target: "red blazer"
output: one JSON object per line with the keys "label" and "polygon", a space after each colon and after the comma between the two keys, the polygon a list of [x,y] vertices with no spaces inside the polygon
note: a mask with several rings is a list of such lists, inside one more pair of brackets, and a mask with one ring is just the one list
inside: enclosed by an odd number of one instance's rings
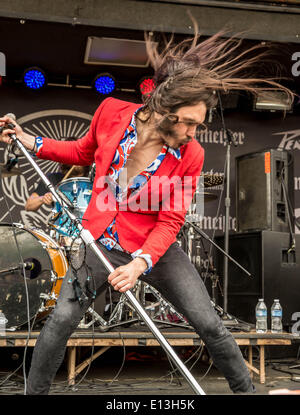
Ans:
{"label": "red blazer", "polygon": [[[77,165],[91,165],[95,160],[96,172],[91,199],[83,218],[83,226],[90,231],[95,239],[99,238],[115,216],[120,245],[127,251],[132,252],[142,248],[143,253],[151,254],[153,266],[175,240],[178,233],[183,224],[187,208],[191,200],[191,194],[184,208],[174,208],[175,198],[174,200],[175,188],[171,183],[169,200],[163,199],[163,185],[155,189],[156,208],[151,208],[145,204],[137,211],[128,207],[115,204],[103,210],[99,201],[107,187],[101,179],[106,176],[120,141],[130,121],[133,114],[140,106],[135,104],[111,98],[108,98],[101,103],[94,116],[88,133],[82,138],[74,142],[58,141],[44,137],[42,149],[38,153],[39,158],[53,160],[64,164]],[[181,147],[181,159],[179,160],[170,153],[166,154],[165,158],[150,180],[137,195],[133,196],[135,202],[141,200],[143,196],[147,196],[149,200],[153,195],[154,181],[159,179],[166,182],[175,178],[183,180],[186,176],[194,194],[204,161],[204,150],[194,138],[191,142]]]}

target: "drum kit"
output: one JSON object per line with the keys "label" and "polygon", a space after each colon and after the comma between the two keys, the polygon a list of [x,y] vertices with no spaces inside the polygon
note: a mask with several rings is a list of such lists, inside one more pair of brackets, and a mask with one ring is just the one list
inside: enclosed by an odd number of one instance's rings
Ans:
{"label": "drum kit", "polygon": [[[22,224],[12,223],[0,223],[0,313],[6,317],[6,329],[12,331],[18,329],[31,322],[43,324],[46,318],[54,308],[61,289],[61,285],[69,266],[72,250],[80,245],[81,241],[74,226],[57,201],[54,206],[48,222],[49,232],[39,229],[29,229]],[[186,328],[191,328],[185,318],[176,311],[172,304],[165,300],[158,291],[148,284],[139,280],[132,291],[147,312],[155,322],[170,326],[178,326]],[[106,331],[118,326],[127,326],[133,324],[143,324],[143,322],[124,294],[118,294],[118,301],[112,304],[108,316],[90,307],[80,323],[78,328],[89,328],[94,322],[101,331]],[[56,187],[58,193],[68,199],[72,204],[74,213],[81,220],[90,201],[95,173],[95,164],[92,164],[88,177],[74,177],[64,178]],[[195,250],[195,238],[191,244],[190,229],[184,226],[178,240],[196,267],[200,266]],[[203,175],[204,188],[213,187],[223,183],[223,177],[215,175]],[[0,171],[2,178],[22,174],[20,170],[14,167],[7,171],[7,165],[0,165]],[[205,203],[218,198],[213,193],[201,192]],[[194,209],[194,198],[188,213]],[[189,241],[186,245],[184,240]]]}

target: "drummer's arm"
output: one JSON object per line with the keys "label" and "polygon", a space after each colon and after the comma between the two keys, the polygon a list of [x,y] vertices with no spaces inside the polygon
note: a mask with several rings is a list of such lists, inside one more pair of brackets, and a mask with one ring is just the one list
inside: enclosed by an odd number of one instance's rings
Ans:
{"label": "drummer's arm", "polygon": [[44,204],[50,205],[52,202],[52,197],[51,193],[46,193],[45,195],[41,196],[36,193],[32,193],[30,197],[27,200],[25,206],[25,210],[28,211],[36,211]]}

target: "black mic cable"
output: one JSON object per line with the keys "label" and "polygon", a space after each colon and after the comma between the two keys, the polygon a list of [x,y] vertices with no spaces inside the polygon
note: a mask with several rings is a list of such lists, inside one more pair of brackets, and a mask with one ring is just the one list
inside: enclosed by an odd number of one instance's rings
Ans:
{"label": "black mic cable", "polygon": [[15,158],[10,158],[6,163],[5,168],[7,172],[8,170],[8,172],[12,170],[14,166],[18,163],[18,156],[13,157]]}

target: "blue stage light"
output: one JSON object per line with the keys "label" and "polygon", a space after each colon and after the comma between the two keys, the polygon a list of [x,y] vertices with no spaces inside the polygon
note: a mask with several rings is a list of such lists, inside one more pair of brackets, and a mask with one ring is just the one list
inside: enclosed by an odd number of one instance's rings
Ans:
{"label": "blue stage light", "polygon": [[94,82],[94,86],[97,91],[101,94],[103,94],[107,95],[111,93],[115,90],[116,86],[116,82],[114,78],[114,77],[109,74],[100,74],[95,78]]}
{"label": "blue stage light", "polygon": [[36,90],[43,88],[46,84],[46,76],[44,72],[40,69],[36,67],[34,67],[26,70],[23,75],[23,79],[24,83],[28,88]]}

